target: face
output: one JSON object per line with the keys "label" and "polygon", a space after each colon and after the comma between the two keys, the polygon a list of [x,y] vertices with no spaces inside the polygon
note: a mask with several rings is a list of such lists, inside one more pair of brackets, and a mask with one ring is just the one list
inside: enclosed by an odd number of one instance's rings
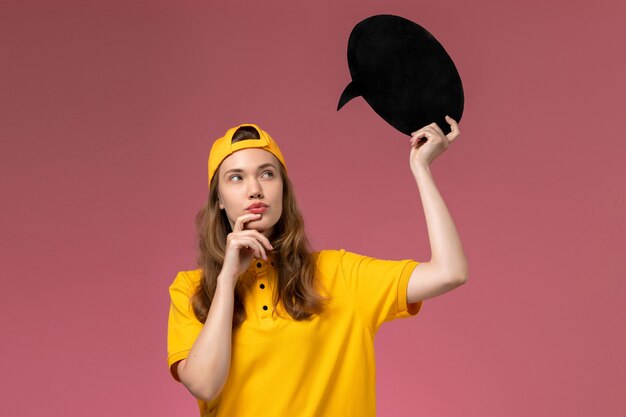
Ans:
{"label": "face", "polygon": [[[282,213],[282,195],[283,183],[278,167],[280,163],[276,157],[269,152],[259,148],[250,148],[237,151],[223,160],[216,175],[219,175],[218,193],[219,207],[225,210],[232,229],[238,217],[248,213],[260,212],[261,216],[258,220],[249,221],[245,225],[245,229],[254,229],[269,237],[273,230],[274,225],[278,222]],[[256,203],[261,203],[267,205],[264,209],[252,211],[247,207]]]}

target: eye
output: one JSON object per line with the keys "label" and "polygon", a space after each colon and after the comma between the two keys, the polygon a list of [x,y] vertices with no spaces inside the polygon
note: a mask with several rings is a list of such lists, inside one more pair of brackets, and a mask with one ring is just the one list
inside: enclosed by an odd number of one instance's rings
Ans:
{"label": "eye", "polygon": [[262,175],[269,174],[269,177],[274,177],[274,173],[272,171],[268,170],[269,171],[264,171]]}
{"label": "eye", "polygon": [[237,174],[233,174],[235,175],[231,175],[228,179],[230,180],[228,181],[233,181],[233,178],[237,178],[235,177],[241,178],[241,176]]}

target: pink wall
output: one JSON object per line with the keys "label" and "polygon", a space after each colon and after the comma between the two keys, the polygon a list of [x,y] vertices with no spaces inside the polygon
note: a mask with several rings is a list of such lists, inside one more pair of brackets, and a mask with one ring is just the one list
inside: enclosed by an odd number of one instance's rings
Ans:
{"label": "pink wall", "polygon": [[466,91],[466,110],[461,125],[462,136],[433,165],[433,174],[460,231],[472,271],[467,286],[425,303],[419,317],[385,324],[377,338],[379,416],[626,416],[623,392],[626,375],[625,228],[623,108],[625,66],[623,8],[604,1],[582,2],[415,1],[226,1],[98,1],[3,1],[0,12],[0,185],[2,280],[0,326],[2,330],[1,415],[6,416],[197,416],[192,396],[169,377],[166,362],[167,288],[178,270],[194,268],[193,218],[206,196],[206,159],[211,141],[237,122],[256,122],[268,130],[282,145],[315,248],[343,248],[379,258],[429,260],[428,238],[418,192],[408,166],[408,139],[388,126],[359,98],[336,113],[338,97],[349,80],[345,51],[350,30],[359,20],[377,13],[395,13],[421,23],[443,43],[458,66]]}

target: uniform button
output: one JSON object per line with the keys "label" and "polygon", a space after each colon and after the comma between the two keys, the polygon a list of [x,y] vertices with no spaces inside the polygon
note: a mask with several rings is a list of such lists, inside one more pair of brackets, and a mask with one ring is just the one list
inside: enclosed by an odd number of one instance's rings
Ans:
{"label": "uniform button", "polygon": [[263,310],[267,310],[269,308],[267,306],[263,306]]}
{"label": "uniform button", "polygon": [[259,262],[256,264],[258,268],[261,268],[262,264]]}
{"label": "uniform button", "polygon": [[265,288],[265,285],[264,284],[260,284],[260,288],[263,289]]}

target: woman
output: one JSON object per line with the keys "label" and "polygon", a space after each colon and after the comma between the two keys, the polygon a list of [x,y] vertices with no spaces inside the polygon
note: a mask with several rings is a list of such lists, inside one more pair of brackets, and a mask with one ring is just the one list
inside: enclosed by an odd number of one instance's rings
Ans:
{"label": "woman", "polygon": [[170,289],[171,302],[168,331],[168,363],[173,376],[197,398],[202,416],[374,416],[376,410],[374,337],[382,322],[417,315],[423,300],[445,293],[464,283],[468,276],[467,262],[455,227],[430,173],[429,165],[460,134],[456,122],[447,117],[452,132],[446,136],[435,123],[414,132],[411,138],[410,165],[420,192],[428,226],[432,256],[430,262],[380,260],[341,250],[311,252],[282,153],[270,135],[254,124],[236,125],[214,142],[209,157],[209,200],[196,217],[199,248],[198,270],[179,272]]}

